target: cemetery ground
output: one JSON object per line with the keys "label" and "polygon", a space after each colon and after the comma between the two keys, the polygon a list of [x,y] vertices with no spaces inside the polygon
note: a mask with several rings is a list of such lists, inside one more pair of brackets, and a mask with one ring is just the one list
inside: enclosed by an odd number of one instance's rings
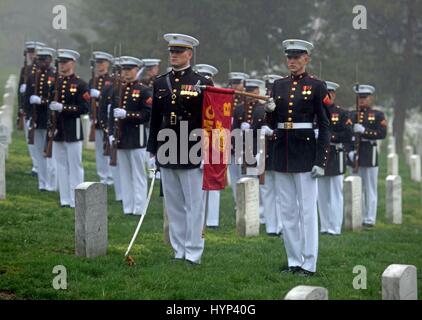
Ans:
{"label": "cemetery ground", "polygon": [[[22,132],[15,130],[6,167],[7,199],[0,202],[0,299],[270,299],[281,299],[294,287],[300,284],[326,287],[329,291],[329,299],[381,299],[381,274],[391,264],[409,264],[418,267],[418,296],[422,297],[422,217],[421,184],[411,181],[409,169],[400,155],[400,174],[403,180],[403,225],[387,225],[385,213],[386,142],[382,152],[379,182],[378,220],[375,229],[364,229],[360,232],[345,232],[339,237],[320,235],[318,266],[317,274],[310,279],[278,272],[287,262],[282,239],[267,236],[262,225],[259,237],[241,238],[236,234],[234,206],[229,188],[221,192],[220,229],[205,231],[206,244],[201,266],[193,267],[183,261],[173,262],[171,247],[163,242],[162,200],[159,196],[159,186],[157,182],[145,220],[131,253],[136,262],[136,266],[128,267],[123,256],[140,217],[123,215],[120,204],[114,201],[114,190],[108,189],[108,206],[109,245],[107,256],[90,259],[74,256],[74,209],[60,208],[57,193],[38,192],[36,178],[30,175],[30,163]],[[85,181],[97,181],[94,151],[84,150]],[[55,265],[64,265],[67,271],[67,290],[54,290],[52,283],[55,276],[52,272]],[[367,273],[366,289],[354,289],[353,281],[356,276],[365,276],[352,271],[356,265],[365,266]]]}

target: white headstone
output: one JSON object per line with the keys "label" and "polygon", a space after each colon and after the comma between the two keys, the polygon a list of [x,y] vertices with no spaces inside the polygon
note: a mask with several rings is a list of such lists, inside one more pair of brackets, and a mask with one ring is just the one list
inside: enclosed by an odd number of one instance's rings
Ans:
{"label": "white headstone", "polygon": [[6,149],[4,145],[0,143],[0,200],[2,200],[6,199],[6,162],[5,164],[6,156]]}
{"label": "white headstone", "polygon": [[389,144],[387,150],[389,155],[390,154],[395,154],[396,152],[396,150],[395,145],[391,144]]}
{"label": "white headstone", "polygon": [[417,270],[415,266],[411,265],[392,264],[383,272],[382,277],[382,300],[417,300]]}
{"label": "white headstone", "polygon": [[396,153],[392,153],[388,155],[388,166],[387,171],[388,175],[398,175],[399,173],[399,159],[397,154]]}
{"label": "white headstone", "polygon": [[13,98],[14,98],[11,94],[7,93],[6,92],[3,96],[3,104],[7,106],[13,106],[14,104]]}
{"label": "white headstone", "polygon": [[347,230],[358,231],[362,229],[362,180],[360,176],[350,176],[345,179],[344,184],[344,228]]}
{"label": "white headstone", "polygon": [[237,197],[236,224],[238,235],[246,237],[255,236],[259,235],[260,222],[259,221],[259,180],[256,178],[248,177],[244,177],[239,179],[237,183]]}
{"label": "white headstone", "polygon": [[289,291],[285,297],[284,300],[328,300],[328,290],[325,288],[321,287],[307,286],[303,285],[299,285]]}
{"label": "white headstone", "polygon": [[3,124],[0,124],[0,143],[6,145],[4,146],[8,146],[11,143],[10,132],[7,126]]}
{"label": "white headstone", "polygon": [[412,180],[417,182],[421,182],[422,179],[421,174],[421,159],[420,155],[412,155],[410,159],[411,177]]}
{"label": "white headstone", "polygon": [[88,115],[85,115],[81,116],[82,127],[83,129],[84,139],[83,143],[85,148],[91,150],[95,150],[95,142],[90,142],[89,140],[89,136],[91,124],[90,120]]}
{"label": "white headstone", "polygon": [[402,180],[400,176],[396,175],[389,175],[386,179],[386,206],[387,222],[394,224],[402,224]]}
{"label": "white headstone", "polygon": [[77,186],[75,190],[75,254],[78,256],[88,257],[89,258],[107,254],[108,239],[107,210],[107,188],[105,184],[92,182],[85,182]]}
{"label": "white headstone", "polygon": [[407,165],[410,165],[410,159],[413,154],[413,147],[411,145],[407,145],[405,148],[405,152],[406,162]]}

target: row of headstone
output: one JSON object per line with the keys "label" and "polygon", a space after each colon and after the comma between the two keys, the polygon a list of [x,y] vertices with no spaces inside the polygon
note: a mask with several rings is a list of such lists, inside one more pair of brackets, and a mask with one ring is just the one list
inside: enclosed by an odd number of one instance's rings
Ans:
{"label": "row of headstone", "polygon": [[412,145],[407,145],[405,148],[405,152],[406,164],[410,167],[411,179],[412,180],[416,182],[420,182],[422,181],[421,162],[421,155],[417,154],[414,154],[414,149]]}
{"label": "row of headstone", "polygon": [[[392,264],[384,271],[381,278],[382,292],[382,300],[418,300],[417,291],[417,270],[415,266],[411,265]],[[290,290],[285,297],[284,300],[328,300],[328,289],[321,287],[299,285]]]}
{"label": "row of headstone", "polygon": [[12,138],[14,119],[14,103],[16,96],[17,88],[16,79],[16,75],[10,75],[6,83],[3,98],[2,104],[0,108],[0,200],[6,199],[6,160],[8,157],[8,151]]}
{"label": "row of headstone", "polygon": [[[350,176],[345,179],[343,193],[344,191],[344,229],[351,231],[360,231],[362,228],[362,203],[363,199],[362,186],[362,180],[360,176]],[[386,213],[388,222],[394,224],[402,224],[402,183],[400,175],[389,175],[386,179]]]}

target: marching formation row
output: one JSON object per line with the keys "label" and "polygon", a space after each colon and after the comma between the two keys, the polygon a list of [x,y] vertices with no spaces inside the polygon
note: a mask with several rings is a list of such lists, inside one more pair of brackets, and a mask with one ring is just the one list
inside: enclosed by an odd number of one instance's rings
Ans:
{"label": "marching formation row", "polygon": [[[121,201],[124,214],[141,214],[146,204],[148,179],[147,168],[159,168],[160,184],[168,217],[170,240],[176,259],[184,259],[193,264],[199,264],[204,249],[203,226],[218,227],[220,195],[219,191],[208,191],[207,197],[202,189],[203,170],[201,164],[182,160],[180,128],[185,122],[188,132],[203,128],[202,119],[203,94],[197,86],[213,86],[213,78],[218,72],[217,68],[206,64],[190,66],[194,48],[200,41],[190,36],[179,34],[165,34],[164,39],[168,42],[170,69],[166,74],[159,75],[160,60],[125,56],[115,57],[105,52],[96,51],[92,53],[92,76],[88,84],[75,74],[79,53],[73,50],[48,48],[42,42],[26,42],[25,64],[21,71],[19,87],[19,122],[25,130],[29,149],[41,191],[59,191],[61,206],[75,207],[75,188],[84,181],[82,158],[82,142],[84,134],[89,134],[89,141],[95,141],[97,173],[102,183],[114,185],[116,201]],[[316,271],[318,250],[318,210],[320,219],[320,233],[340,235],[343,218],[343,181],[347,164],[362,178],[364,193],[364,224],[369,227],[376,224],[378,163],[377,140],[386,138],[387,122],[383,113],[372,108],[375,88],[369,85],[358,85],[353,88],[356,94],[356,110],[348,111],[335,104],[337,83],[321,80],[305,72],[314,46],[306,41],[293,39],[282,42],[290,75],[286,76],[266,75],[263,80],[251,79],[246,73],[230,72],[227,84],[236,91],[232,113],[232,128],[254,133],[254,140],[265,137],[265,149],[259,149],[255,140],[251,145],[257,162],[265,162],[265,173],[260,176],[260,219],[269,235],[283,236],[289,266],[283,271],[311,277]],[[164,163],[159,155],[168,140],[161,138],[160,131],[174,130],[178,142],[174,162]],[[229,172],[234,201],[236,202],[236,182],[247,173],[247,164],[233,152]],[[92,123],[90,132],[83,132],[80,117],[88,112]],[[264,86],[268,92],[264,104],[259,94]],[[186,142],[189,153],[193,148],[193,143]],[[250,148],[245,134],[244,148]]]}

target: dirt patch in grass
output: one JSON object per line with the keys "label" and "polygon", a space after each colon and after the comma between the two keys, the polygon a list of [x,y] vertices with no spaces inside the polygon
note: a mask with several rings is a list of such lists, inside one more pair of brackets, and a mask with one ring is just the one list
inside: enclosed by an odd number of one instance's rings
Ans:
{"label": "dirt patch in grass", "polygon": [[0,300],[14,300],[16,298],[16,294],[11,291],[5,290],[0,290]]}

